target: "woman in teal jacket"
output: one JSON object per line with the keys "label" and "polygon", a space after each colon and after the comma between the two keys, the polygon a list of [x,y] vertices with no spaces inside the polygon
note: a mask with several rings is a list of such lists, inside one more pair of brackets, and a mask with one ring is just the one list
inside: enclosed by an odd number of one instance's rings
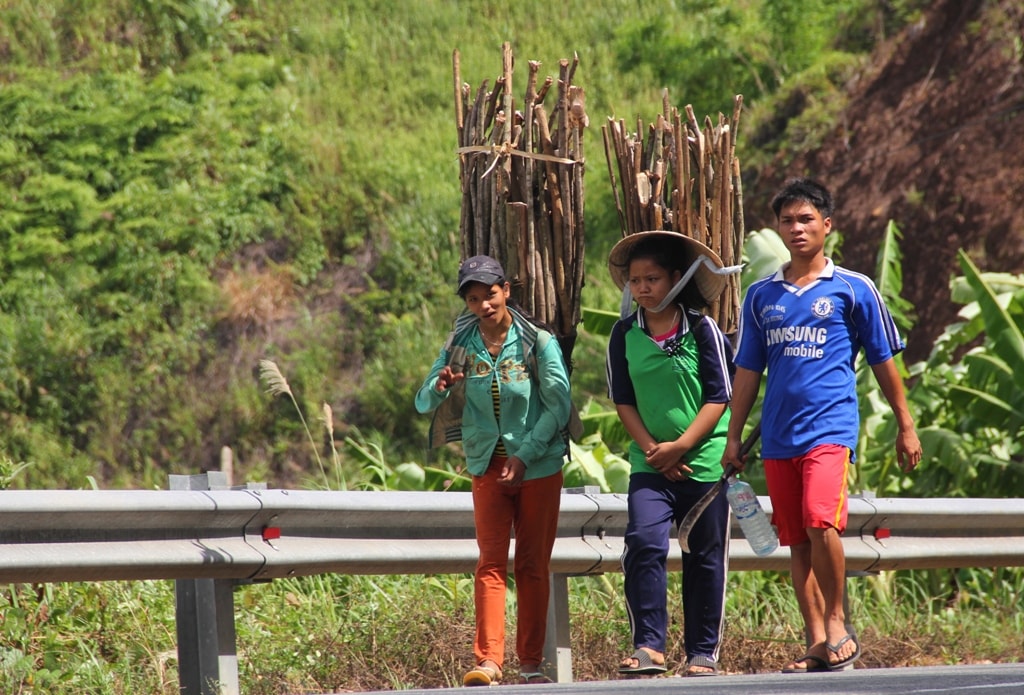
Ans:
{"label": "woman in teal jacket", "polygon": [[516,539],[514,574],[518,594],[516,652],[520,663],[520,683],[538,683],[547,680],[540,672],[546,629],[550,559],[556,533],[566,444],[563,434],[571,410],[568,375],[558,341],[509,303],[510,287],[500,263],[487,256],[477,256],[464,261],[459,270],[458,292],[467,305],[416,396],[416,409],[422,413],[438,410],[439,427],[448,442],[461,438],[472,483],[476,537],[480,555],[475,573],[476,632],[474,646],[476,666],[463,676],[464,685],[489,685],[501,679],[504,659],[506,582],[511,531]]}

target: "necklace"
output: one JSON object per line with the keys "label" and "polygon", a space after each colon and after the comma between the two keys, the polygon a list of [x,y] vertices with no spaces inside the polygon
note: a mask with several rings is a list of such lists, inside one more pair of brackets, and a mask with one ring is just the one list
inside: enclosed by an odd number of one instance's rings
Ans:
{"label": "necklace", "polygon": [[476,329],[483,341],[485,343],[491,347],[495,347],[499,348],[505,345],[505,339],[508,338],[509,328],[507,325],[500,325],[499,329],[501,330],[498,341],[490,340],[485,333],[484,334],[482,325],[477,325]]}
{"label": "necklace", "polygon": [[481,330],[480,335],[486,344],[490,345],[494,347],[502,347],[504,344],[504,339],[497,341],[493,341],[487,338]]}
{"label": "necklace", "polygon": [[674,316],[667,324],[662,325],[659,320],[657,326],[652,322],[648,322],[646,329],[651,338],[657,342],[660,343],[669,339],[675,335],[680,317],[680,311],[676,309]]}
{"label": "necklace", "polygon": [[678,322],[680,318],[680,312],[678,308],[677,308],[674,313],[673,317],[667,325],[666,332],[677,326]]}

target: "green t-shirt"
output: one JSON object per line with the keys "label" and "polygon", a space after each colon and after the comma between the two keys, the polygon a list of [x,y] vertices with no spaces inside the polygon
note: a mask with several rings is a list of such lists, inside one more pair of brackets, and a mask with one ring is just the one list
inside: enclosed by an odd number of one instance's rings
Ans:
{"label": "green t-shirt", "polygon": [[[677,439],[692,422],[705,402],[727,402],[731,397],[731,351],[716,324],[706,317],[691,312],[667,351],[655,343],[634,316],[619,322],[609,347],[611,394],[616,403],[628,403],[635,406],[647,429],[656,440],[662,442]],[[687,453],[683,460],[694,470],[690,478],[702,482],[713,482],[719,478],[729,419],[728,409],[710,435]],[[632,472],[659,472],[646,464],[644,452],[633,441],[628,449]],[[615,365],[616,355],[620,350],[626,365]],[[622,380],[628,376],[628,384],[616,389],[615,379]],[[616,350],[615,340],[622,341]],[[716,393],[707,393],[710,387]]]}

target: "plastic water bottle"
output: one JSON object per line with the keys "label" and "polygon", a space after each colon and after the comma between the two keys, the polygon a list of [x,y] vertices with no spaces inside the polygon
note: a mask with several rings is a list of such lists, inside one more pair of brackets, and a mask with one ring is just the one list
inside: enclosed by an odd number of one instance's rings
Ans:
{"label": "plastic water bottle", "polygon": [[733,512],[738,520],[744,535],[755,554],[759,556],[765,556],[771,553],[779,546],[778,537],[766,514],[761,506],[757,496],[749,483],[738,479],[734,476],[729,476],[726,496]]}

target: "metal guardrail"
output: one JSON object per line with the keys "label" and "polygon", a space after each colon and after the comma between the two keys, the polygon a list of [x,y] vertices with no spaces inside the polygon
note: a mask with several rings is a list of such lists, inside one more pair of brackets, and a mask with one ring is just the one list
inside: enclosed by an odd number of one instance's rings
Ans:
{"label": "metal guardrail", "polygon": [[[423,574],[472,572],[476,559],[471,494],[452,492],[385,492],[265,490],[257,488],[201,491],[0,491],[0,582],[37,582],[197,578],[266,579],[332,572],[348,574]],[[879,499],[854,497],[849,502],[849,528],[843,539],[850,571],[1024,565],[1024,499]],[[626,495],[566,491],[562,499],[552,571],[561,575],[618,572],[626,519]],[[785,547],[766,558],[755,557],[745,542],[731,543],[731,570],[789,569]],[[743,538],[734,524],[733,539]],[[770,513],[769,500],[760,500]]]}
{"label": "metal guardrail", "polygon": [[[361,574],[436,574],[473,572],[477,557],[470,492],[349,492],[270,490],[256,486],[233,489],[194,489],[219,486],[214,474],[199,476],[173,476],[171,491],[0,491],[0,582],[177,579],[179,658],[183,693],[237,693],[237,661],[234,652],[234,610],[231,592],[236,583],[324,573]],[[879,499],[860,497],[850,499],[848,532],[843,536],[848,572],[873,572],[881,570],[1024,565],[1024,499]],[[627,513],[625,496],[584,489],[563,494],[552,564],[553,590],[548,653],[560,680],[571,680],[566,577],[619,571]],[[755,557],[734,524],[730,555],[730,570],[788,570],[788,549],[782,548],[766,558]],[[680,554],[672,552],[669,567],[680,570]]]}

